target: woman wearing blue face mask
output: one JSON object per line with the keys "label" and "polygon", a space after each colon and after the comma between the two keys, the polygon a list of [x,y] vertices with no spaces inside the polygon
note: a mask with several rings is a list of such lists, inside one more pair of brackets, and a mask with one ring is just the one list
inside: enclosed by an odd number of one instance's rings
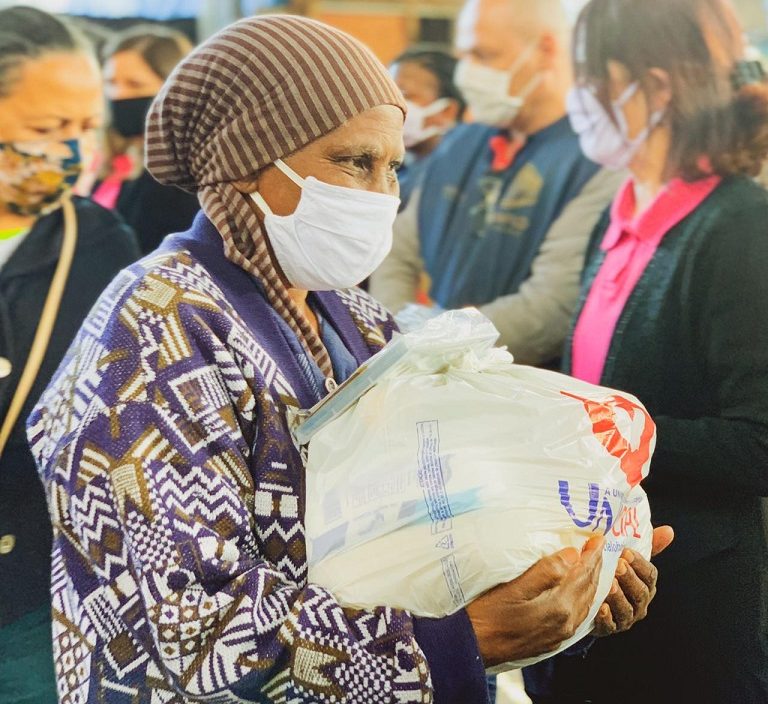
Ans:
{"label": "woman wearing blue face mask", "polygon": [[44,495],[25,436],[24,421],[50,379],[86,314],[114,274],[140,254],[133,234],[99,206],[67,195],[80,171],[79,139],[100,123],[102,107],[99,69],[85,41],[63,21],[39,11],[20,7],[0,11],[0,575],[0,702],[56,702],[50,634],[51,526]]}
{"label": "woman wearing blue face mask", "polygon": [[566,350],[565,369],[579,378],[634,393],[645,403],[658,425],[658,443],[647,487],[655,523],[671,523],[678,538],[657,563],[662,579],[658,598],[646,621],[630,632],[596,642],[586,659],[560,658],[526,673],[528,689],[537,703],[630,702],[721,704],[765,704],[768,700],[768,634],[765,621],[766,544],[759,499],[768,493],[768,196],[750,177],[758,174],[768,152],[768,88],[761,65],[743,61],[742,33],[729,5],[719,0],[591,0],[577,24],[575,49],[577,84],[568,101],[571,118],[587,156],[611,168],[628,168],[631,175],[596,231],[583,279],[583,296]]}

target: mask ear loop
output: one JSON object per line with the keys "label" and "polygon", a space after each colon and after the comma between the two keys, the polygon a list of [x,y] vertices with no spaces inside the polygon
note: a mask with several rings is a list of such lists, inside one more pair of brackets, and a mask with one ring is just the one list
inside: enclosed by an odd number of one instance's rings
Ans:
{"label": "mask ear loop", "polygon": [[513,63],[511,67],[507,70],[510,80],[515,76],[535,52],[537,46],[536,42],[532,42],[528,46],[518,57]]}
{"label": "mask ear loop", "polygon": [[[535,52],[537,45],[533,41],[524,51],[507,71],[509,82],[520,72],[520,70]],[[507,96],[514,101],[525,101],[539,86],[543,79],[541,73],[537,73],[526,85],[523,89],[513,96]]]}
{"label": "mask ear loop", "polygon": [[436,115],[448,108],[451,103],[451,99],[447,97],[439,98],[429,105],[423,108],[423,116],[426,118]]}
{"label": "mask ear loop", "polygon": [[251,198],[256,205],[262,212],[266,216],[273,217],[273,213],[270,207],[269,207],[261,194],[257,192],[252,192],[254,193],[249,194]]}
{"label": "mask ear loop", "polygon": [[629,141],[633,148],[637,148],[647,140],[656,128],[662,121],[666,113],[665,108],[654,112],[650,117],[647,125],[633,140]]}
{"label": "mask ear loop", "polygon": [[634,146],[638,146],[643,143],[660,123],[666,113],[665,109],[658,110],[652,113],[646,126],[635,138],[630,140],[627,136],[628,129],[622,107],[636,94],[640,86],[640,82],[636,81],[629,85],[621,95],[612,104],[613,110],[624,136],[625,141],[630,145]]}
{"label": "mask ear loop", "polygon": [[[652,113],[644,130],[632,141],[640,141],[641,143],[648,139],[657,126],[661,123],[667,112],[666,107],[657,110]],[[635,89],[630,96],[625,100],[629,100],[639,87],[639,83],[637,81],[634,85]]]}
{"label": "mask ear loop", "polygon": [[659,109],[652,114],[649,121],[649,129],[652,130],[656,128],[660,124],[664,118],[666,114],[666,109]]}
{"label": "mask ear loop", "polygon": [[305,180],[299,175],[281,159],[277,159],[274,164],[278,169],[301,189],[304,187]]}
{"label": "mask ear loop", "polygon": [[[301,177],[281,159],[277,159],[274,164],[282,173],[292,181],[301,189],[303,189],[305,180]],[[254,192],[249,195],[259,209],[267,216],[273,216],[273,212],[259,192]]]}
{"label": "mask ear loop", "polygon": [[540,72],[533,77],[530,81],[520,92],[517,97],[525,101],[539,86],[543,79],[543,77]]}
{"label": "mask ear loop", "polygon": [[623,107],[636,93],[640,85],[638,81],[635,81],[628,86],[618,99],[614,102],[614,106],[619,109]]}

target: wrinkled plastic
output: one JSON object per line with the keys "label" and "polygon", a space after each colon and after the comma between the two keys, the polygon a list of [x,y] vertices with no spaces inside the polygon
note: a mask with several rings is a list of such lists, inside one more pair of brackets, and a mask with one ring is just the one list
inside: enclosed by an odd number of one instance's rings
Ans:
{"label": "wrinkled plastic", "polygon": [[395,316],[395,320],[399,329],[405,333],[419,329],[427,322],[445,312],[446,311],[437,305],[427,306],[413,303],[409,303],[399,312]]}
{"label": "wrinkled plastic", "polygon": [[[490,588],[518,577],[540,558],[566,547],[580,548],[593,533],[607,536],[597,594],[587,619],[558,652],[590,633],[598,608],[608,594],[620,554],[626,545],[649,557],[652,533],[648,501],[639,483],[647,474],[655,442],[655,425],[641,404],[633,397],[551,372],[516,365],[507,351],[492,347],[499,333],[477,310],[444,313],[417,331],[398,337],[354,378],[312,412],[302,428],[304,440],[311,439],[308,452],[306,526],[310,581],[329,589],[343,605],[364,608],[386,605],[406,609],[419,616],[439,617],[453,613]],[[549,655],[505,666],[522,667]]]}
{"label": "wrinkled plastic", "polygon": [[[321,429],[352,406],[369,390],[382,379],[406,376],[416,373],[434,373],[453,365],[468,365],[477,354],[487,357],[500,335],[490,321],[477,311],[473,309],[465,311],[451,311],[426,321],[418,330],[405,335],[396,334],[391,342],[380,352],[359,368],[347,381],[300,419],[294,419],[294,434],[299,444],[304,445]],[[454,339],[446,339],[449,332],[454,335]]]}

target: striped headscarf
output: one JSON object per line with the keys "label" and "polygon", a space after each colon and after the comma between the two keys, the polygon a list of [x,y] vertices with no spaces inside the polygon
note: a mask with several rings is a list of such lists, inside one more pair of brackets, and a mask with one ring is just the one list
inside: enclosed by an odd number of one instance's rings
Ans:
{"label": "striped headscarf", "polygon": [[226,28],[198,48],[177,67],[152,105],[147,122],[146,157],[148,170],[160,182],[198,193],[202,208],[222,236],[226,257],[262,281],[270,304],[290,326],[328,377],[333,373],[327,350],[289,295],[277,271],[257,216],[232,182],[253,178],[260,170],[338,128],[352,118],[378,105],[394,105],[406,111],[401,93],[387,71],[369,49],[349,35],[316,21],[294,16],[277,15],[248,18]]}

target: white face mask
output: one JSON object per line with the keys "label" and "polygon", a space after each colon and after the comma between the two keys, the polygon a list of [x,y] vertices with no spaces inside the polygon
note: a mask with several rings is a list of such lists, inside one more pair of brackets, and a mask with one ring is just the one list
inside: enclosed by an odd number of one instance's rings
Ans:
{"label": "white face mask", "polygon": [[350,288],[360,283],[376,270],[392,247],[393,224],[401,201],[390,195],[332,185],[310,177],[303,179],[280,159],[274,165],[303,190],[294,214],[284,216],[275,215],[259,192],[250,195],[265,217],[264,224],[273,250],[280,266],[292,287],[310,291],[321,291]]}
{"label": "white face mask", "polygon": [[661,110],[652,114],[646,127],[633,139],[629,138],[627,124],[623,109],[624,105],[634,96],[640,86],[636,81],[628,87],[624,92],[611,106],[615,123],[592,90],[583,86],[573,88],[568,95],[567,108],[572,127],[579,136],[582,150],[587,158],[611,170],[622,170],[627,168],[640,148],[663,119],[665,111]]}
{"label": "white face mask", "polygon": [[406,149],[410,149],[422,143],[435,136],[444,134],[451,126],[425,126],[427,119],[445,110],[450,104],[450,98],[441,98],[426,106],[420,106],[406,100],[407,112],[403,129],[403,138]]}
{"label": "white face mask", "polygon": [[454,78],[455,83],[466,99],[476,122],[502,128],[510,127],[524,105],[526,100],[542,81],[541,73],[536,74],[517,95],[509,95],[509,88],[513,79],[534,53],[536,45],[532,44],[523,52],[509,69],[504,71],[483,66],[467,59],[463,59],[458,62]]}

